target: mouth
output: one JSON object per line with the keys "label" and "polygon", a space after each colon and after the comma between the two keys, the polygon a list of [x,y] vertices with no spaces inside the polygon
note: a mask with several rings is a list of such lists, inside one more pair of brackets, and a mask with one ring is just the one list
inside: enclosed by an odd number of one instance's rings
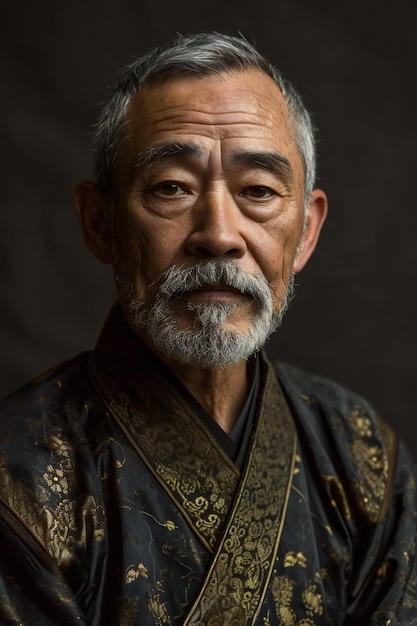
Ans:
{"label": "mouth", "polygon": [[246,301],[248,300],[248,296],[237,289],[226,285],[216,284],[218,285],[205,285],[181,294],[180,298],[195,302],[211,302],[234,303]]}

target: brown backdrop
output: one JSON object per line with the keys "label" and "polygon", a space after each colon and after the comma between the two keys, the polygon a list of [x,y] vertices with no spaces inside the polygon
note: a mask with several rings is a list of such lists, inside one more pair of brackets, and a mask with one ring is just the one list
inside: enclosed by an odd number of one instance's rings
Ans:
{"label": "brown backdrop", "polygon": [[415,397],[417,296],[416,292],[417,232],[416,190],[417,32],[412,0],[383,3],[369,0],[360,6],[315,0],[191,2],[184,0],[156,0],[107,2],[95,0],[62,3],[50,0],[17,2],[6,0],[0,7],[2,33],[0,39],[2,76],[0,270],[0,341],[1,359],[0,391],[2,395],[55,363],[93,345],[114,293],[110,273],[89,256],[81,241],[71,204],[72,189],[79,179],[90,175],[89,130],[119,68],[150,47],[171,38],[178,31],[185,33],[212,30],[246,34],[295,83],[313,114],[319,130],[319,184],[328,191],[331,212],[319,248],[306,270],[299,276],[299,290],[283,326],[270,343],[269,352],[345,383],[370,399],[389,422],[403,432],[414,454],[417,443]]}

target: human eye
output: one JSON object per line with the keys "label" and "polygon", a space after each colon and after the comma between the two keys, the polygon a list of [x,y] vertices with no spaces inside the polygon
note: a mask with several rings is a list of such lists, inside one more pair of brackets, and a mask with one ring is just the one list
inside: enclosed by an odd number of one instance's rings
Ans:
{"label": "human eye", "polygon": [[266,200],[272,198],[278,194],[271,188],[267,186],[259,185],[252,185],[247,187],[242,191],[241,191],[239,195],[248,197],[255,200]]}
{"label": "human eye", "polygon": [[139,200],[146,210],[166,218],[173,218],[177,217],[192,207],[195,197],[195,191],[191,182],[186,183],[182,178],[181,181],[166,177],[154,177],[153,180],[146,181],[141,188],[138,188]]}
{"label": "human eye", "polygon": [[179,196],[183,195],[187,193],[186,189],[178,183],[174,181],[163,181],[153,186],[151,190],[153,192],[163,196]]}

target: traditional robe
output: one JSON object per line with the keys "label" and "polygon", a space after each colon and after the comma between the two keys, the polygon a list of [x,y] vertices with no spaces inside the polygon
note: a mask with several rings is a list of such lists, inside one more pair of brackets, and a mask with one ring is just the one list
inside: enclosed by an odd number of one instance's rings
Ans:
{"label": "traditional robe", "polygon": [[413,467],[402,444],[364,400],[333,383],[280,364],[275,369],[263,354],[261,388],[245,462],[240,470],[152,354],[130,330],[115,307],[94,350],[57,367],[3,401],[0,420],[0,623],[31,625],[249,626],[417,624],[416,487]]}

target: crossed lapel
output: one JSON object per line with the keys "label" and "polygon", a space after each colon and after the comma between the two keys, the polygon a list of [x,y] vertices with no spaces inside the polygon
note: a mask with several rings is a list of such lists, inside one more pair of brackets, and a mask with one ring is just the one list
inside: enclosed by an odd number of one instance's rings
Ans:
{"label": "crossed lapel", "polygon": [[138,454],[183,515],[208,551],[212,553],[233,501],[240,477],[240,473],[224,450],[213,438],[201,420],[155,363],[155,358],[143,344],[131,332],[115,307],[112,311],[92,357],[90,367],[91,375],[101,397]]}
{"label": "crossed lapel", "polygon": [[248,626],[255,623],[261,607],[275,563],[285,517],[292,481],[297,440],[294,424],[287,404],[271,366],[268,362],[268,370],[264,388],[257,428],[246,466],[223,533],[202,587],[185,621],[184,626],[206,626],[213,624]]}
{"label": "crossed lapel", "polygon": [[104,330],[92,358],[91,369],[92,377],[104,401],[137,452],[161,486],[173,501],[208,551],[213,554],[211,566],[183,626],[206,626],[214,620],[216,624],[227,624],[236,620],[242,626],[253,625],[259,613],[275,562],[290,492],[295,457],[296,435],[292,417],[271,365],[266,362],[266,372],[256,429],[242,476],[193,410],[150,359],[146,348],[132,335],[115,309]]}

